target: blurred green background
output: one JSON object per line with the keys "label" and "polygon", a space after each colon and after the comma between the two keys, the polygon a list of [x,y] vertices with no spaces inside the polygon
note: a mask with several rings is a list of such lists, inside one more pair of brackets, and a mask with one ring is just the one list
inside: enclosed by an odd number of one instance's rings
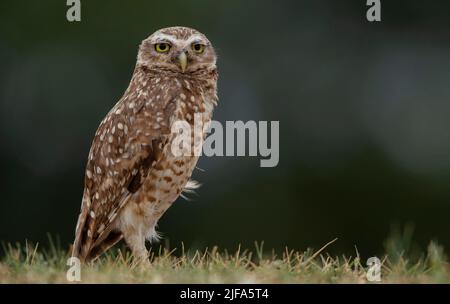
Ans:
{"label": "blurred green background", "polygon": [[29,240],[45,242],[47,232],[60,238],[64,247],[72,241],[81,201],[85,163],[93,135],[99,123],[125,90],[132,74],[139,42],[159,28],[175,25],[194,27],[207,35],[219,54],[219,105],[215,113],[215,120],[280,120],[280,162],[276,168],[260,168],[258,157],[202,157],[194,177],[203,183],[192,203],[179,199],[159,222],[159,229],[171,246],[176,247],[183,241],[188,248],[219,246],[234,251],[239,244],[251,248],[255,240],[265,240],[265,247],[281,250],[286,246],[300,250],[310,247],[318,248],[336,237],[338,241],[329,248],[330,252],[353,254],[355,244],[363,256],[382,252],[384,240],[394,225],[413,224],[416,243],[423,247],[433,238],[448,248],[450,244],[450,25],[448,1],[382,1],[382,23],[369,23],[366,19],[366,1],[139,1],[82,1],[82,22],[69,23],[66,19],[66,1],[0,1],[0,159],[1,165],[0,240],[10,242]]}

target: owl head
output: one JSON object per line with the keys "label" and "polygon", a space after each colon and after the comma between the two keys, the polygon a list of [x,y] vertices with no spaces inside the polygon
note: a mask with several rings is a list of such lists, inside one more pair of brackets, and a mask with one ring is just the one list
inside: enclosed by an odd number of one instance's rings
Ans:
{"label": "owl head", "polygon": [[194,29],[189,27],[174,27],[164,28],[157,31],[141,42],[139,49],[137,61],[137,65],[154,71],[178,73],[189,75],[200,73],[203,71],[209,71],[216,68],[216,56],[215,51],[211,44],[205,35]]}

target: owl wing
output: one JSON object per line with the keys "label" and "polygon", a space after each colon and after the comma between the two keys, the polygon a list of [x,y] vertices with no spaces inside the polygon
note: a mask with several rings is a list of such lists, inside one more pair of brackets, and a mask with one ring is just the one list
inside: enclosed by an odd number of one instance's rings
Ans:
{"label": "owl wing", "polygon": [[[176,87],[171,89],[163,90],[161,85],[155,85],[160,81],[148,80],[150,87],[142,87],[142,82],[132,83],[124,96],[108,114],[99,126],[92,144],[88,160],[85,177],[85,186],[81,210],[77,225],[75,241],[73,247],[73,255],[83,260],[89,260],[101,254],[105,249],[104,243],[110,235],[112,224],[120,210],[125,206],[131,195],[137,191],[152,168],[160,159],[170,133],[176,107],[178,94]],[[112,236],[108,241],[112,245],[122,238],[121,234]]]}

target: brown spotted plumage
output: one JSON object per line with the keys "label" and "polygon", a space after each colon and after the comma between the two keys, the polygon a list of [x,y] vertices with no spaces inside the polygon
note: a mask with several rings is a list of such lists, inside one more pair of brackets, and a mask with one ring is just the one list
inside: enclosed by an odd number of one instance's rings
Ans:
{"label": "brown spotted plumage", "polygon": [[188,182],[199,156],[188,154],[177,156],[172,153],[171,146],[175,136],[171,130],[175,121],[186,121],[193,127],[195,117],[200,117],[202,123],[209,123],[213,108],[217,101],[216,86],[217,79],[216,56],[213,47],[204,35],[193,29],[182,27],[172,27],[157,31],[141,43],[134,72],[129,86],[123,96],[102,121],[95,135],[89,155],[85,177],[85,186],[80,214],[76,229],[76,236],[73,248],[73,255],[83,260],[92,260],[123,238],[131,249],[135,257],[141,259],[147,256],[145,241],[157,237],[155,226],[162,215],[180,195],[183,190],[197,184]]}

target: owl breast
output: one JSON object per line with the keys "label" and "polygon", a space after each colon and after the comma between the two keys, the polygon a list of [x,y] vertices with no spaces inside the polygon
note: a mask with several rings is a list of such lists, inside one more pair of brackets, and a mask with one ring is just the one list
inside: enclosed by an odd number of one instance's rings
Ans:
{"label": "owl breast", "polygon": [[[190,125],[191,133],[191,146],[190,153],[185,153],[179,157],[172,152],[172,147],[177,141],[177,134],[173,132],[169,135],[160,160],[152,167],[139,190],[131,196],[129,201],[120,214],[119,219],[117,223],[119,230],[124,231],[128,226],[133,225],[132,229],[141,228],[148,239],[154,237],[154,228],[158,220],[180,195],[188,182],[196,166],[199,156],[194,154],[194,143],[198,143],[198,135],[203,139],[206,137],[205,128],[198,128],[198,126],[202,126],[211,120],[215,97],[215,91],[211,91],[205,90],[203,85],[199,88],[195,88],[195,84],[186,81],[180,91],[174,116],[172,121],[181,121],[186,122]],[[202,94],[193,94],[194,90]]]}

